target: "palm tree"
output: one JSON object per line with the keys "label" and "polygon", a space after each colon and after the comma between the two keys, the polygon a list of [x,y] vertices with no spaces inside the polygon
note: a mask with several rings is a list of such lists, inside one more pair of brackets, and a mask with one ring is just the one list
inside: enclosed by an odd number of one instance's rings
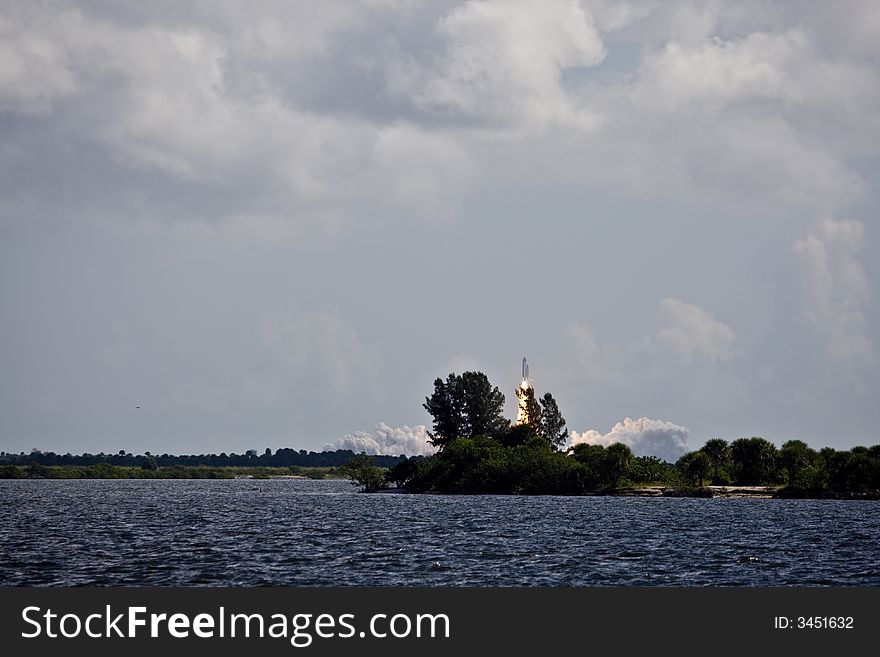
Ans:
{"label": "palm tree", "polygon": [[718,438],[714,438],[707,441],[701,450],[708,458],[711,463],[713,476],[713,480],[718,480],[721,468],[729,465],[731,458],[731,452],[729,444],[725,440]]}

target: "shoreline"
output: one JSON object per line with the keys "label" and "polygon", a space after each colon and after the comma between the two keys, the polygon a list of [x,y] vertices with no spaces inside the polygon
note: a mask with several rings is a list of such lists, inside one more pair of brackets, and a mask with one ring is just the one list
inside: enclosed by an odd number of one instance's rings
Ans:
{"label": "shoreline", "polygon": [[[749,499],[753,500],[790,499],[861,501],[880,501],[880,492],[791,491],[779,486],[706,486],[701,488],[686,490],[667,485],[636,486],[590,492],[579,495],[561,495],[565,497],[622,497],[647,498]],[[328,481],[345,481],[343,477],[330,476],[319,479],[302,475],[247,475],[220,477],[167,476],[151,477],[26,477],[0,478],[0,481],[125,481],[142,480],[165,481],[196,480],[231,481],[295,480]],[[433,491],[419,492],[401,488],[388,487],[366,493],[372,495],[435,495],[468,497],[473,495],[520,496],[539,497],[543,494],[497,493],[445,493]]]}
{"label": "shoreline", "polygon": [[[302,468],[291,473],[291,468],[256,468],[249,472],[247,467],[232,467],[178,466],[149,469],[101,465],[95,466],[7,466],[0,470],[0,481],[83,480],[284,480],[340,481],[348,479],[334,468]],[[682,488],[669,484],[652,484],[627,486],[589,491],[574,496],[601,497],[683,497],[713,499],[783,499],[880,500],[880,491],[816,491],[794,490],[778,485],[713,485],[691,488]],[[433,491],[416,491],[405,488],[386,487],[370,492],[382,494],[437,494],[441,495],[456,494]],[[489,494],[524,495],[521,493],[490,493],[472,492],[458,495]]]}
{"label": "shoreline", "polygon": [[[789,491],[779,486],[708,486],[696,489],[687,490],[665,485],[654,485],[639,487],[626,487],[586,493],[582,495],[566,495],[562,497],[607,497],[674,498],[735,499],[769,500],[774,499],[799,499],[867,501],[880,501],[880,492],[868,492],[862,493],[827,491],[808,492],[804,491]],[[485,494],[481,493],[464,493],[418,492],[402,488],[383,488],[365,494],[419,495],[468,496]],[[488,493],[484,495],[513,496],[542,496],[538,495]]]}
{"label": "shoreline", "polygon": [[738,499],[775,499],[782,488],[778,486],[754,486],[716,485],[706,486],[689,490],[679,489],[672,486],[657,485],[655,486],[633,487],[624,487],[616,489],[611,494],[619,496],[650,497],[692,497]]}

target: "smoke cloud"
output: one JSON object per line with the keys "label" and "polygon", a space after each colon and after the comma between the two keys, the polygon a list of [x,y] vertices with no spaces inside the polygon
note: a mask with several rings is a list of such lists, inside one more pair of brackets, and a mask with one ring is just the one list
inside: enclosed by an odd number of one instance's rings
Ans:
{"label": "smoke cloud", "polygon": [[394,427],[380,422],[372,432],[357,431],[325,445],[324,450],[350,449],[356,453],[362,452],[372,455],[427,455],[435,452],[436,448],[428,443],[428,435],[425,425]]}
{"label": "smoke cloud", "polygon": [[687,438],[690,432],[687,428],[667,421],[644,418],[635,419],[627,418],[616,424],[606,435],[594,430],[588,430],[581,433],[571,431],[572,445],[583,443],[607,446],[617,442],[629,446],[637,456],[656,456],[666,461],[674,462],[683,454],[688,451]]}

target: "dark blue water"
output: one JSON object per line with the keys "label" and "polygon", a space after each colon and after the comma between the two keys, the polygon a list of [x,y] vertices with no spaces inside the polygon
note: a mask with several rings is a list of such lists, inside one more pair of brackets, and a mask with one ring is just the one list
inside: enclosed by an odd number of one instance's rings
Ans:
{"label": "dark blue water", "polygon": [[347,482],[296,480],[122,481],[0,481],[0,585],[769,585],[880,585],[880,502],[850,501],[579,497],[360,495]]}

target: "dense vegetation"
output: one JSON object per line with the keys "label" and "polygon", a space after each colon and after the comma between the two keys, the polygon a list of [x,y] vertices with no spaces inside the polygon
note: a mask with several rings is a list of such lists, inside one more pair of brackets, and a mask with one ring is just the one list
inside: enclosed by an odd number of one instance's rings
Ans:
{"label": "dense vegetation", "polygon": [[[249,449],[245,454],[169,455],[154,455],[149,452],[137,455],[120,450],[117,454],[59,454],[37,450],[17,454],[0,452],[0,479],[229,479],[239,477],[266,478],[273,477],[302,476],[318,479],[336,475],[336,470],[357,456],[350,450],[315,452],[285,448],[273,452],[268,448],[261,454]],[[371,465],[385,469],[395,465],[407,457],[401,456],[369,456]]]}
{"label": "dense vegetation", "polygon": [[[740,439],[729,443],[715,439],[699,450],[685,455],[674,465],[652,456],[634,456],[629,447],[619,443],[608,446],[579,444],[566,452],[552,451],[538,440],[517,446],[507,446],[489,436],[453,440],[435,456],[410,458],[389,470],[386,478],[389,483],[417,492],[461,493],[544,494],[574,495],[613,492],[621,487],[659,485],[670,487],[670,494],[696,493],[705,484],[783,486],[780,495],[817,496],[840,494],[876,495],[880,489],[880,446],[858,447],[843,452],[832,449],[812,450],[799,441],[790,441],[778,449],[763,438]],[[710,456],[719,446],[730,455],[720,459]]]}
{"label": "dense vegetation", "polygon": [[[285,468],[295,467],[304,468],[330,468],[342,466],[356,456],[352,450],[341,450],[317,452],[284,448],[273,451],[268,448],[261,455],[255,450],[249,450],[243,454],[229,454],[173,455],[166,454],[156,455],[149,452],[139,455],[121,450],[114,454],[87,454],[75,455],[33,450],[29,453],[14,453],[0,452],[0,465],[83,466],[111,465],[126,468],[140,468],[207,467],[216,469],[240,467]],[[376,466],[391,467],[405,457],[401,456],[375,456]]]}
{"label": "dense vegetation", "polygon": [[[629,447],[619,443],[608,446],[579,444],[563,452],[559,449],[566,436],[565,422],[551,394],[545,394],[539,405],[532,394],[524,423],[513,425],[501,415],[505,398],[481,373],[467,372],[459,377],[451,373],[446,381],[436,379],[433,392],[424,405],[433,418],[432,442],[440,449],[434,456],[407,458],[388,470],[385,481],[415,492],[459,493],[544,494],[578,495],[611,492],[626,486],[664,485],[674,494],[696,494],[705,484],[784,486],[782,494],[808,496],[840,494],[877,495],[880,490],[880,446],[839,451],[827,447],[817,452],[799,440],[787,441],[780,449],[761,437],[745,438],[729,442],[719,439],[709,440],[701,449],[684,455],[673,465],[652,456],[635,456]],[[348,473],[367,490],[378,489],[377,470],[362,462]]]}
{"label": "dense vegetation", "polygon": [[844,452],[827,447],[817,451],[798,439],[784,442],[778,450],[774,444],[760,437],[738,439],[730,443],[721,439],[710,439],[700,450],[683,455],[677,462],[675,468],[681,480],[693,486],[701,486],[705,483],[720,485],[771,485],[784,486],[787,493],[793,495],[809,493],[835,492],[848,493],[880,493],[880,444],[869,447],[858,446]]}
{"label": "dense vegetation", "polygon": [[299,476],[314,479],[322,479],[336,475],[336,468],[304,468],[297,466],[286,468],[260,467],[219,467],[197,466],[147,467],[139,466],[121,466],[104,463],[82,466],[57,465],[49,466],[33,463],[29,465],[0,465],[0,479],[231,479],[244,477],[258,479]]}
{"label": "dense vegetation", "polygon": [[619,443],[608,446],[580,444],[561,452],[568,435],[564,418],[550,392],[537,399],[531,387],[524,392],[525,423],[513,424],[503,416],[504,395],[479,371],[435,379],[434,390],[423,405],[433,419],[430,439],[439,452],[429,457],[355,455],[351,450],[310,452],[287,449],[201,455],[134,455],[130,453],[65,455],[39,451],[15,454],[0,451],[0,478],[201,478],[305,476],[316,478],[345,475],[370,493],[391,484],[414,492],[578,495],[617,492],[621,487],[664,486],[673,494],[697,494],[705,485],[776,486],[782,496],[880,496],[880,445],[841,451],[830,448],[814,450],[801,440],[790,440],[779,447],[760,437],[733,440],[711,439],[700,449],[683,455],[674,465],[653,456],[635,456],[628,446]]}

